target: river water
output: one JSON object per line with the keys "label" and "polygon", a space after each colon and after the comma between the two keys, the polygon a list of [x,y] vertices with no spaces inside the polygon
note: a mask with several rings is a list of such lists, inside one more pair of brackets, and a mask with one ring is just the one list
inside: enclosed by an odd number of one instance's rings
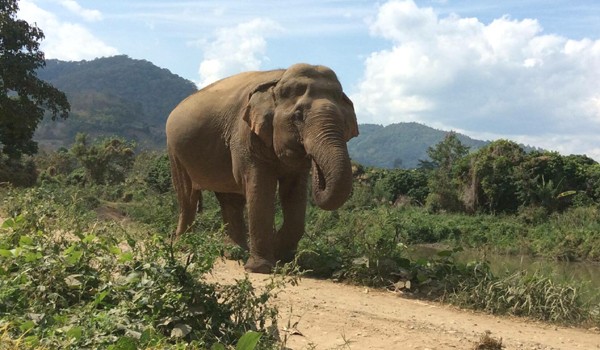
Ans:
{"label": "river water", "polygon": [[[591,291],[600,291],[600,263],[592,262],[577,262],[555,261],[538,259],[527,256],[511,255],[504,255],[492,253],[488,253],[484,256],[481,252],[467,250],[456,253],[456,259],[461,262],[476,261],[487,260],[493,273],[498,276],[506,275],[521,271],[536,272],[541,275],[550,277],[557,282],[569,283],[570,281],[579,282],[584,282]],[[429,258],[444,248],[436,246],[418,246],[409,247],[410,255],[414,257],[418,257]]]}

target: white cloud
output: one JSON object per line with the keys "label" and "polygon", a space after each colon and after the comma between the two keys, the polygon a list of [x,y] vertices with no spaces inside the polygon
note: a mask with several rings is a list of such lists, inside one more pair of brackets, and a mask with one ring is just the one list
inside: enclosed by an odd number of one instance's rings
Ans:
{"label": "white cloud", "polygon": [[73,0],[61,0],[60,3],[61,5],[73,13],[77,15],[90,22],[99,21],[103,19],[102,13],[97,10],[86,9],[81,6],[77,1]]}
{"label": "white cloud", "polygon": [[19,11],[18,16],[32,24],[35,23],[45,33],[45,38],[41,44],[41,50],[44,51],[46,58],[54,58],[64,60],[73,60],[92,59],[97,57],[108,56],[118,54],[118,50],[108,45],[96,37],[86,28],[79,24],[62,21],[54,14],[39,7],[31,1],[23,0],[19,4]]}
{"label": "white cloud", "polygon": [[266,39],[268,36],[282,31],[282,28],[275,22],[271,20],[258,18],[233,27],[218,29],[215,40],[202,45],[204,48],[204,59],[201,63],[199,69],[200,79],[199,86],[205,86],[217,80],[242,71],[253,70],[258,70],[263,62],[269,59],[265,56],[267,44]]}
{"label": "white cloud", "polygon": [[419,8],[412,0],[387,2],[380,7],[377,16],[371,24],[371,33],[389,40],[392,45],[387,49],[372,53],[365,61],[365,74],[352,97],[358,110],[360,121],[386,124],[403,121],[416,121],[441,128],[462,130],[471,135],[486,133],[563,151],[584,153],[588,149],[600,156],[598,138],[589,136],[600,133],[600,40],[573,40],[553,34],[544,34],[542,26],[534,19],[518,20],[505,16],[486,24],[475,18],[462,18],[455,14],[441,18],[432,8]]}

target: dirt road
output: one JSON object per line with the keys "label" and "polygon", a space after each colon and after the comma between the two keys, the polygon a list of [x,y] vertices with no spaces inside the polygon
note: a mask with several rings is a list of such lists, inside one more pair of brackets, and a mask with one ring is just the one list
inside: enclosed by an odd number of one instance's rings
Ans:
{"label": "dirt road", "polygon": [[[600,331],[568,328],[514,318],[498,317],[458,309],[454,307],[404,298],[390,292],[334,283],[330,281],[303,278],[297,286],[287,286],[274,300],[280,311],[279,325],[282,338],[287,334],[287,348],[292,349],[464,349],[472,349],[487,330],[492,338],[501,339],[505,349],[600,349]],[[243,267],[234,261],[224,261],[217,263],[210,278],[223,284],[244,277]],[[251,274],[250,278],[255,286],[263,285],[268,278],[263,275]]]}

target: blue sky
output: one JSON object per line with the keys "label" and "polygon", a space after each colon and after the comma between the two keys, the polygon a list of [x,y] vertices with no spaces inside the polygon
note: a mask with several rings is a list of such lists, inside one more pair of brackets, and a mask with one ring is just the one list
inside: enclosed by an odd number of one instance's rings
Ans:
{"label": "blue sky", "polygon": [[284,68],[296,62],[325,64],[336,71],[347,93],[354,101],[360,123],[386,124],[413,121],[446,130],[455,130],[480,139],[504,138],[569,154],[586,154],[600,161],[600,1],[520,0],[479,0],[325,1],[241,1],[67,0],[21,0],[19,17],[38,24],[47,37],[41,44],[47,57],[73,61],[120,54],[150,61],[202,86],[217,79],[246,70]]}

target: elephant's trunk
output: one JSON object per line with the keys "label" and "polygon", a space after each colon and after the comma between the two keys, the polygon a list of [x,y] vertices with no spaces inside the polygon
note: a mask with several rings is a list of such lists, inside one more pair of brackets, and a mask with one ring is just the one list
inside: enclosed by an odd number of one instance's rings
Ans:
{"label": "elephant's trunk", "polygon": [[351,164],[346,144],[341,135],[331,135],[331,133],[321,133],[318,138],[307,147],[307,152],[312,158],[312,193],[315,203],[321,208],[325,210],[334,210],[339,208],[350,196],[352,189],[352,175]]}

